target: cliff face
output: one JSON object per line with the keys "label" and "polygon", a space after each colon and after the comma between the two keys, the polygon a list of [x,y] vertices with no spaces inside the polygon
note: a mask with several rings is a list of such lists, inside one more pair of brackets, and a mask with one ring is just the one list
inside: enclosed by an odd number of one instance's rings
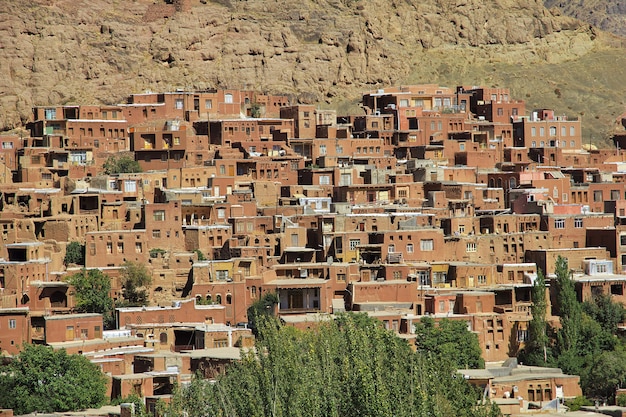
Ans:
{"label": "cliff face", "polygon": [[250,88],[291,95],[294,100],[338,102],[355,98],[364,90],[404,82],[441,82],[440,76],[457,76],[457,82],[481,83],[490,78],[472,75],[472,68],[480,63],[526,64],[530,62],[553,63],[576,59],[606,44],[592,29],[575,19],[550,13],[539,0],[216,0],[180,0],[170,6],[161,0],[3,0],[0,6],[0,109],[0,129],[9,129],[25,123],[30,115],[30,106],[54,104],[118,103],[131,93],[179,88],[198,89],[216,87]]}
{"label": "cliff face", "polygon": [[592,0],[580,1],[544,0],[545,7],[554,8],[566,15],[576,18],[593,25],[601,29],[615,34],[621,36],[626,36],[626,1],[622,0]]}

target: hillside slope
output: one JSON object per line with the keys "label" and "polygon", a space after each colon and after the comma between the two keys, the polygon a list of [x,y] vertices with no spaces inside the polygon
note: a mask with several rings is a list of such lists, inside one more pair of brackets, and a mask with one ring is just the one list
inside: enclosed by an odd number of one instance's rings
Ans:
{"label": "hillside slope", "polygon": [[[611,38],[570,17],[550,13],[539,0],[458,0],[454,2],[438,0],[247,0],[190,0],[181,10],[160,0],[3,0],[0,5],[0,129],[16,128],[28,120],[31,105],[95,103],[116,103],[135,92],[222,87],[248,88],[291,95],[296,102],[324,102],[345,109],[351,108],[363,90],[402,83],[435,82],[451,86],[457,83],[511,86],[514,94],[533,105],[553,105],[560,113],[593,115],[587,125],[590,136],[601,137],[614,116],[622,112],[626,86],[610,84],[619,75],[601,79],[607,68],[588,68],[578,62],[609,63],[616,72],[626,67],[618,62],[624,54],[620,38]],[[602,97],[603,107],[594,111],[581,83],[591,83],[592,89],[608,90]],[[582,67],[583,74],[568,74],[567,68]],[[563,102],[571,93],[576,102]],[[563,94],[553,101],[557,87]],[[609,55],[603,62],[597,57]]]}

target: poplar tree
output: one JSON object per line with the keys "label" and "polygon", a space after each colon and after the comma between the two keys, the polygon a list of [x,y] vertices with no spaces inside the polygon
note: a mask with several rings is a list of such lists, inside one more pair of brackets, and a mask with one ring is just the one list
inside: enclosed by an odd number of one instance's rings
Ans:
{"label": "poplar tree", "polygon": [[528,336],[521,359],[529,365],[546,366],[548,361],[548,353],[550,346],[548,334],[548,326],[546,318],[547,309],[546,294],[546,286],[545,277],[542,271],[538,270],[537,276],[533,284],[531,295],[532,304],[531,309],[532,318],[528,325]]}

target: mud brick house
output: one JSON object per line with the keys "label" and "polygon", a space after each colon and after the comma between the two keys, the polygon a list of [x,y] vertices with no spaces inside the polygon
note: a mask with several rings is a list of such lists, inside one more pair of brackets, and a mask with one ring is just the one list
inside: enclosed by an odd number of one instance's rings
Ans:
{"label": "mud brick house", "polygon": [[[16,354],[22,342],[36,342],[83,353],[112,375],[111,395],[135,392],[155,398],[167,397],[171,386],[197,369],[213,378],[239,357],[231,351],[235,346],[252,347],[253,340],[246,326],[248,308],[268,293],[278,294],[276,313],[287,323],[304,329],[345,310],[361,311],[379,319],[385,327],[411,340],[414,323],[424,315],[464,321],[478,336],[485,361],[505,361],[525,345],[531,308],[530,291],[540,268],[551,280],[558,255],[567,257],[580,301],[601,293],[623,302],[623,272],[626,261],[626,150],[582,148],[582,120],[568,118],[552,108],[530,111],[504,87],[464,86],[449,88],[433,84],[381,88],[363,94],[361,115],[341,115],[312,103],[292,104],[286,96],[231,89],[133,93],[119,105],[54,105],[34,107],[28,136],[0,136],[0,351]],[[85,245],[85,267],[102,269],[111,279],[113,298],[121,297],[120,268],[126,260],[145,264],[150,274],[149,305],[117,309],[116,337],[106,334],[99,316],[74,314],[73,289],[63,279],[83,266],[65,264],[66,247],[74,241]],[[491,398],[513,396],[534,402],[577,394],[576,377],[517,365],[468,373],[471,382],[488,387]],[[145,172],[102,175],[102,163],[115,154],[133,157]]]}

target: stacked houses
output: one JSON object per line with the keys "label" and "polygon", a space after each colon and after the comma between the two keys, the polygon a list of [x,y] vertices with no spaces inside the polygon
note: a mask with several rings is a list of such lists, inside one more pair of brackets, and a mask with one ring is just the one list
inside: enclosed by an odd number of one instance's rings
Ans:
{"label": "stacked houses", "polygon": [[[626,302],[626,153],[622,150],[583,147],[581,121],[548,109],[530,110],[507,89],[463,86],[454,89],[428,84],[376,90],[363,95],[360,115],[342,116],[314,105],[290,104],[287,97],[233,90],[133,94],[121,105],[34,107],[28,136],[1,135],[0,164],[0,351],[13,356],[24,343],[41,343],[88,356],[110,375],[112,397],[135,392],[147,397],[171,394],[172,385],[199,370],[211,378],[254,342],[247,324],[247,308],[266,294],[277,293],[276,313],[288,324],[304,328],[345,310],[360,311],[380,319],[386,328],[412,340],[414,324],[424,316],[464,321],[478,335],[485,361],[498,362],[517,355],[528,335],[532,285],[540,268],[550,279],[557,256],[566,256],[581,301],[603,292]],[[84,266],[64,264],[66,248],[73,241],[85,246],[85,269],[100,269],[111,278],[113,299],[121,299],[120,267],[129,261],[145,264],[152,277],[148,305],[116,309],[116,329],[105,330],[99,314],[76,314],[73,290],[65,280]],[[142,173],[102,174],[107,158],[128,155],[140,164]],[[579,393],[575,378],[563,383],[571,396]],[[558,378],[548,384],[553,397]]]}

